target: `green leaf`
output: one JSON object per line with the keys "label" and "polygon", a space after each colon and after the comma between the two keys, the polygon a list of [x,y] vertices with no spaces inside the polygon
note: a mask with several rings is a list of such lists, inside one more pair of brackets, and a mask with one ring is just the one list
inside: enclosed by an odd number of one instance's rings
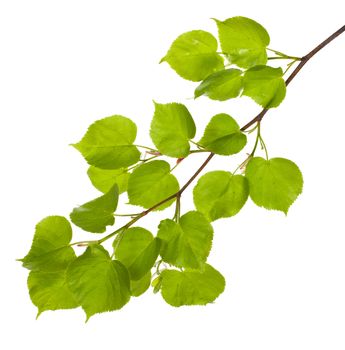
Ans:
{"label": "green leaf", "polygon": [[28,278],[28,285],[30,297],[33,303],[38,309],[37,317],[43,312],[48,310],[69,309],[75,308],[79,306],[72,293],[67,286],[66,275],[66,270],[60,270],[62,271],[53,272],[31,271]]}
{"label": "green leaf", "polygon": [[224,67],[223,59],[217,52],[218,43],[214,36],[208,32],[201,30],[194,30],[180,35],[172,44],[168,52],[161,62],[166,61],[182,78],[193,81],[200,81],[216,71],[223,69]]}
{"label": "green leaf", "polygon": [[155,294],[159,292],[161,287],[161,277],[159,274],[157,278],[156,276],[156,278],[152,280],[151,285],[153,288],[153,293]]}
{"label": "green leaf", "polygon": [[130,286],[131,294],[132,296],[137,297],[145,293],[150,286],[151,278],[151,272],[147,272],[140,280],[135,281],[133,280],[130,281]]}
{"label": "green leaf", "polygon": [[269,108],[276,107],[282,102],[285,97],[286,93],[286,87],[284,79],[282,78],[283,72],[281,68],[275,68],[267,66],[256,66],[246,71],[244,75],[243,83],[244,85],[243,94],[251,98],[260,105],[265,108]]}
{"label": "green leaf", "polygon": [[199,142],[199,144],[208,150],[221,155],[230,155],[235,154],[242,150],[246,144],[247,140],[246,135],[241,132],[239,126],[235,120],[230,116],[226,114],[222,113],[223,114],[218,114],[213,117],[212,118],[206,128],[204,134],[202,138]]}
{"label": "green leaf", "polygon": [[118,236],[114,241],[115,255],[116,259],[125,265],[129,272],[131,280],[139,280],[152,268],[159,254],[161,243],[159,239],[154,239],[153,235],[146,229],[139,227],[132,227],[120,234]]}
{"label": "green leaf", "polygon": [[[170,166],[167,162],[156,160],[142,165],[135,169],[130,176],[128,184],[128,193],[129,203],[133,205],[138,205],[148,209],[171,195],[175,194],[179,189],[179,185],[177,180],[170,172]],[[173,203],[174,198],[155,209],[157,210],[162,210],[168,207]]]}
{"label": "green leaf", "polygon": [[30,297],[33,303],[38,309],[38,313],[37,317],[43,312],[47,310],[68,309],[77,307],[78,304],[66,285],[66,280],[65,276],[68,265],[77,258],[72,247],[68,246],[72,237],[72,229],[70,224],[64,217],[58,216],[50,216],[45,218],[37,224],[33,241],[30,251],[22,260],[23,266],[31,270],[28,279],[28,285]]}
{"label": "green leaf", "polygon": [[203,267],[209,254],[211,248],[213,236],[213,228],[201,212],[191,211],[185,214],[180,218],[179,223],[169,219],[163,220],[159,225],[159,230],[157,235],[162,241],[161,256],[164,261],[178,267],[192,268],[199,269]]}
{"label": "green leaf", "polygon": [[180,158],[188,155],[190,149],[189,140],[195,136],[196,130],[193,119],[187,108],[182,104],[177,103],[161,104],[155,103],[155,112],[151,124],[150,135],[153,142],[160,153],[168,156]]}
{"label": "green leaf", "polygon": [[239,95],[242,88],[242,71],[237,69],[227,69],[212,74],[205,79],[196,89],[194,94],[195,98],[204,95],[208,96],[210,99],[222,101],[237,97]]}
{"label": "green leaf", "polygon": [[256,205],[269,209],[278,210],[283,211],[286,215],[289,208],[302,191],[303,185],[303,177],[297,165],[291,161],[283,158],[273,158],[269,160],[266,160],[260,157],[255,157],[250,160],[247,166],[245,175],[249,182],[249,193],[251,198]]}
{"label": "green leaf", "polygon": [[234,216],[239,212],[246,202],[248,197],[249,191],[248,181],[244,176],[238,175],[233,175],[229,172],[225,171],[214,171],[204,174],[199,180],[193,191],[194,202],[197,210],[203,213],[209,221],[213,221],[222,218]]}
{"label": "green leaf", "polygon": [[73,145],[84,157],[89,164],[104,169],[116,169],[129,166],[138,162],[140,155],[140,153],[136,147],[132,145],[135,140],[137,131],[136,125],[129,119],[119,115],[115,115],[97,121],[92,124],[80,142]]}
{"label": "green leaf", "polygon": [[79,227],[86,231],[96,233],[101,233],[105,232],[107,225],[113,225],[115,221],[114,217],[114,213],[117,207],[119,194],[117,184],[115,184],[107,193],[101,196],[78,207],[74,208],[70,216],[72,222]]}
{"label": "green leaf", "polygon": [[123,193],[123,192],[127,191],[128,179],[130,175],[125,168],[115,169],[102,169],[92,166],[90,166],[87,172],[88,176],[89,176],[90,180],[95,188],[104,193],[108,192],[116,183],[119,188],[119,193]]}
{"label": "green leaf", "polygon": [[72,237],[72,229],[70,224],[67,219],[61,216],[49,216],[40,221],[36,226],[35,232],[31,248],[28,254],[22,259],[18,259],[23,263],[23,267],[35,271],[55,272],[65,269],[70,262],[75,259],[75,253],[72,247],[68,246]]}
{"label": "green leaf", "polygon": [[249,68],[256,65],[266,64],[267,60],[266,48],[269,44],[270,40],[268,33],[260,24],[249,18],[239,16],[230,18],[223,21],[216,20],[218,28],[218,32],[222,50],[226,55],[229,60],[229,62],[243,68]]}
{"label": "green leaf", "polygon": [[210,265],[206,264],[204,271],[190,271],[164,270],[161,274],[161,292],[164,299],[170,305],[177,307],[185,305],[205,305],[214,301],[225,289],[225,279],[219,272]]}
{"label": "green leaf", "polygon": [[88,247],[86,251],[73,262],[72,262],[67,271],[67,279],[69,287],[79,304],[81,305],[87,316],[87,320],[94,314],[103,312],[116,310],[121,308],[130,300],[130,286],[128,273],[125,267],[118,261],[111,260],[109,253],[101,246],[93,245]]}

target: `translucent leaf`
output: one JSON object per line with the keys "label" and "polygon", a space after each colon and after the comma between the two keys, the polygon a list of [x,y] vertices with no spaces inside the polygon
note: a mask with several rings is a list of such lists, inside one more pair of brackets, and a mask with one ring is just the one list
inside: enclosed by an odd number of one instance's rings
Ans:
{"label": "translucent leaf", "polygon": [[218,45],[217,41],[212,34],[202,30],[194,30],[180,35],[172,44],[168,52],[161,62],[166,61],[182,78],[193,81],[200,81],[216,71],[224,68],[223,58],[217,53],[217,49]]}
{"label": "translucent leaf", "polygon": [[244,85],[243,94],[251,98],[260,105],[265,108],[269,108],[276,107],[282,102],[285,97],[286,93],[286,87],[284,79],[282,78],[283,72],[281,68],[275,68],[267,66],[256,66],[246,71],[244,75],[243,83]]}
{"label": "translucent leaf", "polygon": [[243,68],[249,68],[256,65],[266,64],[267,60],[266,48],[270,41],[267,31],[260,24],[249,18],[239,16],[230,18],[223,21],[216,20],[218,28],[218,32],[222,50],[226,55],[229,60],[229,62]]}
{"label": "translucent leaf", "polygon": [[111,260],[109,253],[101,246],[97,245],[93,245],[88,247],[86,251],[73,262],[72,262],[67,271],[67,279],[69,287],[79,304],[81,305],[87,316],[87,320],[94,314],[103,312],[116,310],[121,308],[130,300],[130,285],[128,273],[125,267],[118,261]]}
{"label": "translucent leaf", "polygon": [[[170,165],[166,162],[157,160],[142,165],[135,169],[130,176],[128,184],[128,193],[129,203],[133,205],[138,205],[145,208],[149,208],[175,193],[179,190],[179,185],[177,180],[170,172]],[[174,200],[172,200],[165,203],[155,210],[161,210],[170,206]]]}
{"label": "translucent leaf", "polygon": [[222,218],[234,216],[241,210],[247,200],[249,192],[248,181],[244,176],[238,175],[233,175],[229,172],[225,171],[213,171],[205,174],[199,180],[193,191],[194,201],[197,210],[203,213],[209,221],[213,221]]}
{"label": "translucent leaf", "polygon": [[156,276],[156,278],[152,280],[151,285],[153,288],[153,293],[155,294],[159,292],[161,287],[161,278],[159,274],[157,278]]}
{"label": "translucent leaf", "polygon": [[192,117],[187,108],[182,104],[177,103],[161,104],[155,103],[155,112],[151,124],[150,135],[152,140],[159,152],[165,155],[178,158],[188,156],[190,148],[189,141],[195,136],[196,128]]}
{"label": "translucent leaf", "polygon": [[70,215],[71,221],[76,225],[86,231],[96,233],[102,233],[106,231],[106,226],[113,225],[115,221],[114,217],[114,213],[117,207],[119,194],[117,184],[115,184],[107,193],[93,200],[73,209],[72,213]]}
{"label": "translucent leaf", "polygon": [[196,89],[194,94],[196,98],[202,95],[205,95],[214,100],[224,101],[238,96],[242,88],[242,71],[237,69],[227,69],[212,74],[205,79]]}
{"label": "translucent leaf", "polygon": [[127,191],[128,179],[130,175],[125,168],[115,169],[107,170],[109,169],[102,169],[92,166],[90,166],[87,172],[88,176],[89,176],[90,180],[95,188],[104,193],[108,192],[116,183],[119,188],[119,193],[123,193],[123,192]]}
{"label": "translucent leaf", "polygon": [[237,153],[243,149],[246,144],[247,140],[246,136],[240,130],[240,128],[236,121],[230,116],[226,114],[222,113],[223,114],[218,114],[213,117],[212,118],[206,128],[204,134],[202,138],[199,142],[199,144],[208,150],[221,155],[231,155]]}
{"label": "translucent leaf", "polygon": [[47,310],[70,309],[80,306],[67,286],[66,275],[66,270],[60,270],[62,271],[53,272],[31,271],[28,278],[28,285],[30,297],[33,303],[38,309],[38,313],[37,317],[43,312]]}
{"label": "translucent leaf", "polygon": [[137,131],[136,125],[129,119],[119,115],[115,115],[97,121],[90,126],[81,141],[73,145],[84,157],[89,164],[104,169],[116,169],[129,166],[139,161],[140,153],[136,147],[132,145],[135,140]]}
{"label": "translucent leaf", "polygon": [[136,281],[132,280],[130,282],[131,295],[137,297],[145,293],[150,286],[151,278],[151,272],[148,272],[139,280]]}
{"label": "translucent leaf", "polygon": [[203,271],[190,271],[164,270],[161,274],[161,292],[164,299],[170,305],[177,307],[185,305],[205,305],[214,301],[225,289],[225,279],[219,272],[207,263]]}
{"label": "translucent leaf", "polygon": [[115,255],[117,260],[124,264],[128,270],[131,280],[139,280],[152,268],[159,254],[161,241],[157,239],[154,239],[153,235],[146,229],[139,227],[134,227],[127,230],[122,234],[118,236],[114,241]]}
{"label": "translucent leaf", "polygon": [[191,211],[182,216],[177,224],[174,220],[167,219],[160,222],[157,237],[162,240],[161,255],[163,261],[178,267],[194,268],[197,269],[202,268],[209,254],[211,248],[213,236],[213,228],[201,212]]}
{"label": "translucent leaf", "polygon": [[35,271],[55,272],[65,269],[70,262],[76,258],[75,253],[72,247],[68,246],[72,237],[72,229],[70,224],[67,219],[61,216],[49,216],[40,221],[36,226],[35,232],[31,248],[28,254],[22,259],[23,267]]}
{"label": "translucent leaf", "polygon": [[273,158],[269,160],[266,160],[260,157],[255,157],[250,160],[247,166],[245,175],[249,182],[249,193],[251,198],[256,205],[269,209],[279,210],[287,214],[289,208],[302,191],[303,185],[303,177],[297,165],[288,159],[280,158]]}

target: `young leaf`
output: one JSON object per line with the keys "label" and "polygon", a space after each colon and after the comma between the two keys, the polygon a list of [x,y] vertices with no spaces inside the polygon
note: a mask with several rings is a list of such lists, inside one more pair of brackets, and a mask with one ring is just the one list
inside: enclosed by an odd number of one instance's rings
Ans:
{"label": "young leaf", "polygon": [[214,100],[224,101],[238,96],[242,88],[242,71],[237,69],[227,69],[212,74],[202,81],[200,85],[196,89],[194,94],[195,98],[196,98],[202,95],[205,95]]}
{"label": "young leaf", "polygon": [[[179,190],[179,185],[177,179],[170,172],[170,166],[167,162],[156,160],[142,165],[135,169],[130,176],[128,184],[128,193],[129,203],[133,205],[138,205],[145,208],[149,208],[175,193]],[[174,199],[165,203],[155,210],[162,210],[168,207],[173,203]]]}
{"label": "young leaf", "polygon": [[125,267],[118,261],[111,260],[109,253],[101,246],[97,245],[93,245],[88,247],[86,251],[73,262],[72,262],[67,271],[67,281],[69,287],[79,304],[81,305],[87,316],[87,320],[94,314],[103,312],[116,310],[121,308],[130,300],[130,285],[128,273]]}
{"label": "young leaf", "polygon": [[119,235],[114,241],[115,255],[116,259],[120,261],[128,270],[131,280],[139,280],[148,272],[149,272],[158,257],[161,243],[159,239],[155,239],[149,230],[139,227],[133,227],[123,232],[123,235]]}
{"label": "young leaf", "polygon": [[241,210],[247,200],[249,192],[248,180],[244,176],[238,175],[233,175],[229,172],[225,171],[213,171],[205,174],[199,180],[193,191],[194,202],[197,210],[203,213],[209,221],[213,221],[222,218],[234,216]]}
{"label": "young leaf", "polygon": [[70,262],[76,258],[75,253],[72,247],[68,246],[72,237],[72,229],[70,224],[67,219],[61,216],[49,216],[40,221],[36,226],[35,232],[31,248],[28,254],[24,258],[20,260],[25,268],[35,271],[54,272],[64,270]]}
{"label": "young leaf", "polygon": [[205,305],[214,301],[225,289],[225,279],[219,272],[207,263],[203,271],[193,271],[187,270],[183,271],[171,270],[164,270],[161,274],[161,292],[164,299],[170,305],[177,307],[185,305]]}
{"label": "young leaf", "polygon": [[137,297],[145,293],[150,286],[151,280],[151,272],[147,272],[140,280],[135,281],[133,280],[130,281],[130,285],[131,295],[135,297]]}
{"label": "young leaf", "polygon": [[107,193],[93,200],[73,209],[72,213],[70,215],[71,221],[76,225],[86,231],[96,233],[102,233],[106,231],[106,226],[113,225],[115,221],[114,217],[114,213],[117,207],[119,194],[117,184],[115,184]]}
{"label": "young leaf", "polygon": [[28,278],[28,285],[30,297],[33,303],[38,309],[37,317],[43,312],[48,310],[71,309],[80,306],[67,286],[66,275],[66,270],[53,272],[31,271]]}
{"label": "young leaf", "polygon": [[156,278],[152,280],[151,285],[153,288],[153,293],[155,294],[159,292],[161,287],[161,277],[159,274],[157,278],[156,276]]}
{"label": "young leaf", "polygon": [[190,211],[182,216],[177,224],[174,220],[167,219],[160,222],[157,237],[162,240],[161,255],[164,261],[175,266],[180,267],[199,269],[203,267],[209,254],[211,248],[213,236],[213,229],[209,222],[206,219],[203,214],[195,211]]}
{"label": "young leaf", "polygon": [[135,140],[137,131],[136,125],[129,119],[119,115],[114,115],[94,122],[88,129],[81,141],[73,145],[84,157],[89,164],[104,169],[117,169],[134,164],[139,161],[140,153],[136,147],[132,145]]}
{"label": "young leaf", "polygon": [[269,160],[266,160],[260,157],[256,157],[251,159],[247,165],[245,175],[249,182],[249,193],[251,198],[256,205],[269,209],[278,210],[283,211],[286,215],[289,208],[302,191],[303,185],[303,177],[297,165],[288,159],[280,158],[273,158]]}
{"label": "young leaf", "polygon": [[90,166],[87,172],[88,176],[89,176],[90,180],[95,188],[104,193],[108,192],[114,185],[116,183],[119,188],[119,193],[123,193],[123,192],[127,191],[128,179],[130,174],[126,171],[128,170],[124,168],[110,170],[106,169],[102,169],[92,166]]}
{"label": "young leaf", "polygon": [[202,30],[194,30],[180,35],[172,44],[168,52],[161,62],[166,61],[182,78],[193,81],[200,81],[216,71],[224,68],[223,58],[217,53],[217,41],[212,34]]}
{"label": "young leaf", "polygon": [[226,55],[230,62],[242,68],[249,68],[256,65],[266,64],[267,60],[266,48],[270,41],[267,31],[260,24],[249,18],[237,16],[222,21],[216,20],[222,50]]}
{"label": "young leaf", "polygon": [[206,128],[204,134],[202,138],[199,142],[199,144],[208,150],[221,155],[231,155],[237,153],[243,149],[246,144],[247,140],[246,135],[241,132],[239,126],[235,120],[230,116],[226,114],[222,113],[223,114],[218,114],[213,117],[212,118]]}
{"label": "young leaf", "polygon": [[150,134],[152,140],[160,153],[168,156],[180,158],[188,155],[190,149],[189,140],[195,136],[196,128],[192,117],[187,108],[182,104],[177,103],[161,104],[155,103],[155,112],[151,123]]}
{"label": "young leaf", "polygon": [[256,66],[246,71],[244,75],[243,83],[244,85],[243,94],[253,99],[257,103],[263,107],[268,108],[277,107],[283,100],[286,94],[286,87],[284,79],[282,78],[283,72],[281,68],[275,68],[267,66]]}

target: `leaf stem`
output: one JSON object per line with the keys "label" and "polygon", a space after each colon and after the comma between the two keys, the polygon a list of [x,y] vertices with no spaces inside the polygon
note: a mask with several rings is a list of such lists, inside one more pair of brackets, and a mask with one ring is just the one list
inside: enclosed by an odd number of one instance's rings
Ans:
{"label": "leaf stem", "polygon": [[276,54],[279,57],[268,57],[269,60],[276,59],[288,59],[297,60],[299,61],[303,59],[300,57],[288,55],[279,51],[268,48],[267,49],[267,50],[272,52]]}
{"label": "leaf stem", "polygon": [[208,152],[210,151],[199,149],[197,150],[192,150],[191,149],[190,154],[193,153],[203,153]]}
{"label": "leaf stem", "polygon": [[176,198],[175,211],[174,215],[173,220],[178,223],[180,218],[180,196],[177,196]]}
{"label": "leaf stem", "polygon": [[264,149],[266,158],[267,161],[269,159],[268,154],[267,148],[265,143],[261,135],[260,134],[259,141],[260,139],[261,148]]}
{"label": "leaf stem", "polygon": [[158,152],[158,150],[152,148],[147,146],[139,145],[133,145],[136,147],[146,149],[152,152]]}
{"label": "leaf stem", "polygon": [[140,215],[140,213],[130,214],[120,214],[114,213],[114,216],[123,217],[135,217],[139,215]]}
{"label": "leaf stem", "polygon": [[154,155],[148,158],[140,160],[140,161],[144,163],[156,158],[161,156],[161,154],[157,155]]}
{"label": "leaf stem", "polygon": [[239,165],[237,167],[233,172],[232,175],[235,175],[238,170],[241,169],[241,170],[246,166],[250,159],[254,156],[261,136],[260,132],[261,132],[260,126],[260,122],[257,122],[256,126],[249,131],[252,132],[257,129],[257,133],[255,141],[254,146],[251,153],[249,154],[248,155],[246,159]]}
{"label": "leaf stem", "polygon": [[301,58],[292,56],[276,56],[272,57],[269,57],[266,59],[271,60],[288,60],[301,61]]}
{"label": "leaf stem", "polygon": [[261,122],[258,122],[257,125],[257,134],[256,139],[252,152],[251,151],[250,157],[253,157],[257,148],[258,143],[260,138],[261,138],[261,133],[260,135],[261,130],[260,126]]}
{"label": "leaf stem", "polygon": [[203,147],[196,142],[192,140],[189,140],[189,142],[195,145],[200,149],[203,149]]}

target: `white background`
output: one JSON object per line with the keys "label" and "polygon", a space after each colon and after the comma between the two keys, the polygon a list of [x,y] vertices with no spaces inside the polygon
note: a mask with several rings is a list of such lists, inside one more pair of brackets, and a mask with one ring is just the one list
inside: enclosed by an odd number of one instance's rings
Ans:
{"label": "white background", "polygon": [[[102,349],[206,349],[263,350],[345,349],[345,314],[344,133],[344,89],[345,35],[338,38],[309,62],[289,87],[286,99],[278,109],[269,112],[263,123],[263,134],[271,157],[280,156],[294,160],[303,171],[305,183],[304,192],[292,207],[288,216],[256,207],[249,201],[240,214],[233,218],[214,222],[215,235],[210,261],[227,279],[227,289],[214,304],[203,307],[172,308],[151,291],[130,303],[120,311],[94,316],[86,325],[82,309],[43,313],[36,322],[36,308],[31,304],[26,287],[27,272],[14,260],[25,255],[30,246],[35,224],[49,214],[67,215],[73,207],[97,196],[85,173],[87,166],[81,156],[68,144],[79,140],[90,123],[97,119],[114,114],[122,114],[133,119],[139,125],[138,143],[151,145],[147,135],[153,111],[152,99],[162,103],[176,101],[187,104],[199,128],[197,139],[211,116],[219,112],[228,112],[242,125],[260,110],[251,100],[245,98],[235,102],[218,103],[205,98],[191,99],[195,85],[180,78],[165,64],[157,64],[173,40],[181,33],[194,29],[205,29],[217,34],[212,18],[224,19],[237,15],[249,16],[264,25],[271,35],[270,47],[294,55],[303,55],[344,24],[343,1],[195,1],[99,1],[36,1],[1,0],[0,9],[0,71],[1,233],[1,286],[0,291],[1,349],[59,349],[63,348]],[[178,167],[176,173],[183,182],[202,161],[206,155],[193,155]],[[206,169],[234,169],[242,157],[213,159]],[[159,218],[170,217],[173,208],[162,214],[154,214],[142,221],[142,225],[155,232]],[[183,196],[183,211],[193,208],[190,188]],[[76,238],[86,237],[75,227]]]}

